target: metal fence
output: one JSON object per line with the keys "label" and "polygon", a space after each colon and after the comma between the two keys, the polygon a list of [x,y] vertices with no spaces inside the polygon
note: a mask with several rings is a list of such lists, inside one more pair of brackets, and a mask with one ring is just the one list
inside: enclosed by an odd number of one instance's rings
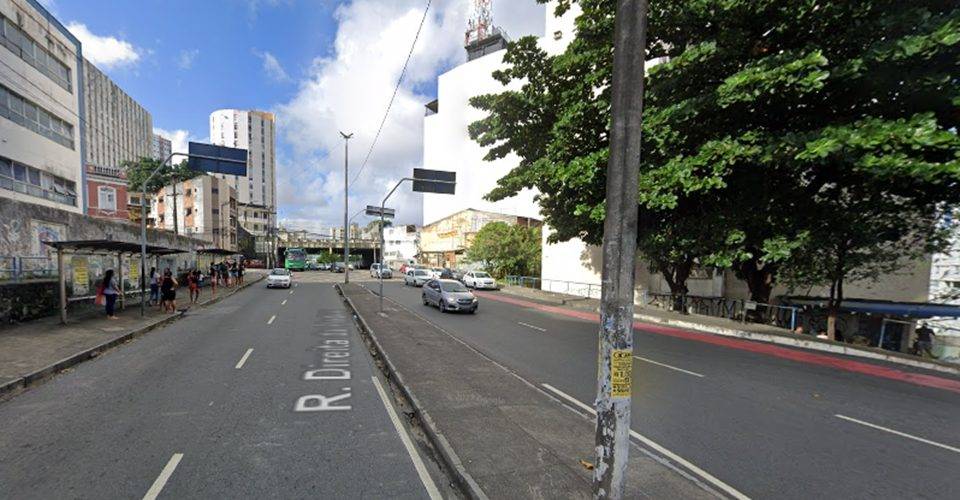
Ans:
{"label": "metal fence", "polygon": [[51,260],[45,257],[28,257],[0,256],[0,282],[18,282],[37,279],[52,279],[57,277],[57,271],[56,267]]}
{"label": "metal fence", "polygon": [[545,291],[598,299],[600,299],[601,293],[601,285],[588,283],[561,280],[543,279],[534,277],[516,276],[505,276],[506,284],[528,288],[539,289]]}

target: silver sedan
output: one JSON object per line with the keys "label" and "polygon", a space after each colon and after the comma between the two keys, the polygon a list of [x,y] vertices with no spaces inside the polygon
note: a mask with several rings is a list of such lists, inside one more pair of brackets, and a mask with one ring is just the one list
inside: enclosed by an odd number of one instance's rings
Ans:
{"label": "silver sedan", "polygon": [[434,305],[438,307],[441,312],[466,311],[472,314],[476,312],[478,308],[478,300],[464,285],[457,281],[444,279],[435,279],[429,281],[423,286],[422,299],[424,305]]}

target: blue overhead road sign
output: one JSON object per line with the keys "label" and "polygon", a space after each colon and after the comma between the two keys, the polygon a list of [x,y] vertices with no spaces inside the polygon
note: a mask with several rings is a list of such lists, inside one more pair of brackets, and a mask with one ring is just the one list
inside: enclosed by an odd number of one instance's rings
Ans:
{"label": "blue overhead road sign", "polygon": [[243,176],[247,176],[247,150],[203,143],[189,142],[189,156],[188,164],[190,169],[205,172]]}

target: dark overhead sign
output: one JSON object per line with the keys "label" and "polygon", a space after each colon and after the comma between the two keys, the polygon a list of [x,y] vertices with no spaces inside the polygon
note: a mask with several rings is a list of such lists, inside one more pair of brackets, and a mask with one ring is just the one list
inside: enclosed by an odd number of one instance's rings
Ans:
{"label": "dark overhead sign", "polygon": [[[365,210],[365,214],[369,216],[374,216],[381,217],[381,207],[377,206],[372,206],[368,205]],[[391,218],[395,216],[395,209],[385,208],[382,211],[382,216],[385,218]]]}
{"label": "dark overhead sign", "polygon": [[242,176],[247,176],[247,150],[203,143],[190,142],[188,165],[190,169],[204,172]]}
{"label": "dark overhead sign", "polygon": [[413,178],[413,191],[418,192],[449,194],[455,194],[456,180],[456,172],[433,170],[415,168]]}

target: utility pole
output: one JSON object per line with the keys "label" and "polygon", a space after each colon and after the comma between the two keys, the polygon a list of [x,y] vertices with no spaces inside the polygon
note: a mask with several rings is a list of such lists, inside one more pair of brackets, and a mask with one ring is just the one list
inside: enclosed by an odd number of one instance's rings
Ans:
{"label": "utility pole", "polygon": [[597,464],[594,469],[594,498],[621,499],[624,494],[630,442],[631,393],[633,352],[633,324],[636,244],[638,225],[637,189],[640,158],[648,0],[618,0],[615,21],[615,40],[612,91],[612,119],[610,153],[606,182],[606,208],[602,255],[602,291],[596,410],[597,414],[596,435]]}
{"label": "utility pole", "polygon": [[177,178],[172,176],[173,184],[172,182],[173,196],[173,222],[174,234],[178,236],[178,213],[177,190],[176,186],[177,184]]}
{"label": "utility pole", "polygon": [[344,196],[344,272],[345,275],[344,280],[345,284],[349,283],[349,258],[350,254],[349,237],[349,220],[348,216],[349,204],[349,191],[348,146],[349,140],[353,137],[353,133],[347,134],[341,131],[340,133],[344,140],[345,151],[344,166],[344,183],[345,187]]}

